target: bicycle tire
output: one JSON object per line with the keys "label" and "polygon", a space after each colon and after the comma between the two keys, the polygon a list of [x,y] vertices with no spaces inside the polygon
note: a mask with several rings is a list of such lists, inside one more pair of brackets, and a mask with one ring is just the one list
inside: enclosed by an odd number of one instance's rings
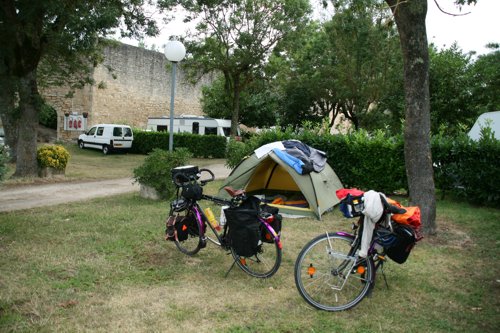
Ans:
{"label": "bicycle tire", "polygon": [[230,248],[232,256],[238,267],[251,276],[259,278],[268,278],[274,275],[281,265],[282,255],[281,244],[278,238],[273,235],[273,242],[260,242],[259,246],[259,250],[255,255],[247,257],[239,256],[232,247]]}
{"label": "bicycle tire", "polygon": [[198,221],[195,216],[197,216],[189,209],[179,213],[180,216],[189,216],[191,213],[190,219],[190,223],[187,224],[188,228],[188,235],[187,239],[180,241],[176,238],[175,243],[176,247],[183,253],[190,256],[197,254],[204,245],[204,241],[202,235],[204,234]]}
{"label": "bicycle tire", "polygon": [[300,295],[311,305],[318,309],[331,312],[347,310],[357,305],[367,294],[372,286],[375,269],[371,258],[356,259],[354,251],[351,246],[354,240],[353,236],[335,233],[319,235],[304,246],[296,260],[294,271],[295,283]]}

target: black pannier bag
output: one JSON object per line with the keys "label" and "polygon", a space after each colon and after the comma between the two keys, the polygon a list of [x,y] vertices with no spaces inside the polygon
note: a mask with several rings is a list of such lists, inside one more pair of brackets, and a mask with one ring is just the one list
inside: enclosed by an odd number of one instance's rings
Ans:
{"label": "black pannier bag", "polygon": [[238,207],[225,209],[224,211],[227,222],[228,230],[227,236],[230,243],[236,254],[240,256],[247,257],[255,255],[259,251],[260,233],[260,223],[258,219],[259,210],[254,209],[250,209]]}
{"label": "black pannier bag", "polygon": [[185,216],[169,216],[169,217],[166,223],[166,240],[174,241],[176,236],[178,241],[183,241],[187,239],[189,235],[197,236],[198,232],[198,229],[196,225],[197,222],[192,214]]}
{"label": "black pannier bag", "polygon": [[[267,206],[269,205],[265,205],[261,207],[263,212],[271,214],[273,217],[270,222],[267,218],[266,220],[271,226],[278,235],[280,235],[280,233],[282,225],[282,216],[278,213],[279,209],[275,207]],[[264,224],[261,224],[261,239],[263,242],[272,243],[274,242],[274,239]]]}
{"label": "black pannier bag", "polygon": [[394,233],[396,236],[397,240],[394,245],[389,248],[386,248],[386,254],[394,261],[402,265],[407,259],[417,240],[414,230],[410,226],[402,224],[394,223]]}

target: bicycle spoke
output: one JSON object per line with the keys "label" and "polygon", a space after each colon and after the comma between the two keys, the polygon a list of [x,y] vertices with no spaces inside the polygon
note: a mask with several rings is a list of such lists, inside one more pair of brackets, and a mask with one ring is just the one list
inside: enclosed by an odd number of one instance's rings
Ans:
{"label": "bicycle spoke", "polygon": [[[362,266],[354,257],[350,256],[351,250],[352,238],[344,235],[330,234],[328,235],[321,235],[310,241],[303,249],[297,259],[295,267],[295,280],[299,293],[308,303],[317,308],[328,311],[339,311],[348,309],[359,303],[369,290],[372,273],[372,263],[364,259]],[[363,267],[362,271],[359,267]]]}

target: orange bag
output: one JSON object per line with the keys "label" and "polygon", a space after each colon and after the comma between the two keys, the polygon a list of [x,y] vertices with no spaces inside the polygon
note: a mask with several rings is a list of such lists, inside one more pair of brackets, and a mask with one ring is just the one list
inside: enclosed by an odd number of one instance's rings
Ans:
{"label": "orange bag", "polygon": [[391,218],[394,221],[401,224],[406,224],[411,226],[415,229],[419,229],[421,225],[421,218],[420,209],[418,206],[404,207],[398,202],[387,197],[387,201],[391,204],[402,208],[406,210],[406,213],[400,214],[393,214]]}

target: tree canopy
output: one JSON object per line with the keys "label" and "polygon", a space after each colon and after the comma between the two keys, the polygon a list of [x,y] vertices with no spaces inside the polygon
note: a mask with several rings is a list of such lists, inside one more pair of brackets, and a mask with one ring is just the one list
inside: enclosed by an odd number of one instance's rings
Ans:
{"label": "tree canopy", "polygon": [[198,19],[196,34],[188,40],[188,51],[193,55],[186,62],[185,67],[190,68],[200,74],[213,73],[221,75],[224,79],[224,88],[232,104],[232,121],[231,132],[234,136],[240,119],[240,94],[253,81],[262,74],[262,69],[278,42],[299,29],[307,20],[306,14],[310,11],[309,2],[305,0],[243,0],[239,1],[219,0],[212,1],[179,1],[190,14],[190,19]]}
{"label": "tree canopy", "polygon": [[[41,78],[54,84],[68,83],[79,87],[92,81],[85,74],[88,68],[99,61],[100,39],[120,29],[122,36],[139,36],[143,34],[155,35],[158,31],[156,24],[144,11],[144,0],[89,1],[51,0],[38,1],[24,0],[1,0],[0,5],[0,69],[0,114],[5,130],[7,142],[15,151],[17,159],[15,176],[35,176],[37,172],[36,149],[36,126],[42,102],[38,92],[38,87]],[[40,63],[45,63],[45,70],[39,72]],[[16,95],[19,99],[19,107],[15,109]]]}

